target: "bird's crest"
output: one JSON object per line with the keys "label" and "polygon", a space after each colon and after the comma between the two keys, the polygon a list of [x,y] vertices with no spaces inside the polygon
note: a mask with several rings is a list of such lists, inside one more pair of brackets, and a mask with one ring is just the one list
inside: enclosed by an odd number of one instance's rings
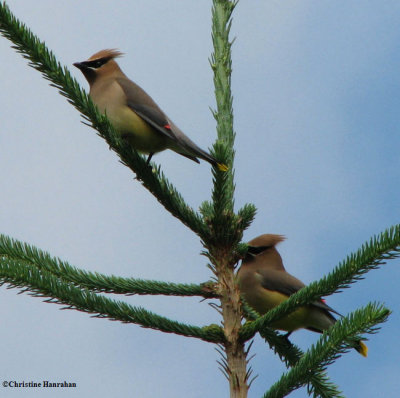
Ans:
{"label": "bird's crest", "polygon": [[272,247],[285,240],[287,238],[283,235],[273,234],[264,234],[255,238],[248,242],[248,245],[252,247]]}
{"label": "bird's crest", "polygon": [[99,51],[91,56],[88,60],[89,61],[90,61],[103,58],[107,58],[112,59],[116,58],[121,57],[125,54],[116,49],[105,49],[100,51]]}

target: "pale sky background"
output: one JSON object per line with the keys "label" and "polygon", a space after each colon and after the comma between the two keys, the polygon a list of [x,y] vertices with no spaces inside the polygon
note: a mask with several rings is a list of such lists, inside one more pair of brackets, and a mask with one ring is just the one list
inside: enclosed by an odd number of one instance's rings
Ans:
{"label": "pale sky background", "polygon": [[[237,37],[233,49],[233,86],[236,138],[236,209],[250,201],[259,208],[256,219],[243,238],[247,241],[263,233],[281,233],[288,238],[279,248],[288,270],[308,284],[324,275],[371,236],[400,221],[400,169],[400,2],[396,1],[241,1],[234,13],[232,35]],[[161,207],[93,130],[82,124],[78,112],[10,47],[10,42],[1,36],[0,131],[0,232],[30,243],[82,269],[116,275],[179,282],[203,282],[211,277],[198,238]],[[215,361],[219,358],[212,345],[205,342],[100,319],[75,311],[61,311],[59,306],[1,287],[1,379],[21,381],[67,381],[79,384],[75,390],[1,389],[0,397],[187,397],[228,397],[228,386]],[[39,36],[87,90],[85,78],[71,65],[104,48],[118,48],[127,55],[119,61],[122,69],[157,101],[163,110],[202,148],[210,147],[215,137],[215,124],[208,106],[214,106],[212,75],[208,61],[212,49],[210,29],[211,2],[194,0],[101,1],[57,2],[49,0],[23,1],[9,0],[10,9]],[[331,377],[349,397],[395,397],[400,390],[399,305],[399,260],[394,260],[344,292],[330,297],[328,303],[344,315],[373,300],[385,303],[394,312],[379,334],[370,337],[367,360],[353,351],[328,368]],[[198,165],[167,150],[153,158],[194,209],[210,196],[211,176],[208,163]],[[132,297],[125,300],[180,321],[201,325],[220,322],[216,312],[198,298]],[[249,393],[250,398],[260,397],[286,369],[259,337],[255,340],[252,364],[257,377]],[[305,350],[319,335],[303,331],[292,334],[292,340]],[[293,393],[291,397],[306,397],[306,389]]]}

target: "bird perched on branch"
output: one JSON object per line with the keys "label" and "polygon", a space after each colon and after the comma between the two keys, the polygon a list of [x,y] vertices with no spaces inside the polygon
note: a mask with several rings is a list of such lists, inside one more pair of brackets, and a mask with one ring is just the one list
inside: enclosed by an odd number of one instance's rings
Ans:
{"label": "bird perched on branch", "polygon": [[198,158],[205,160],[222,171],[228,170],[226,165],[218,162],[213,156],[200,148],[192,141],[169,119],[148,94],[124,74],[115,60],[123,54],[111,48],[97,52],[86,61],[74,63],[76,67],[80,69],[90,85],[90,96],[101,112],[105,112],[115,128],[130,144],[135,149],[148,155],[148,163],[153,154],[164,150],[168,148],[198,163]]}
{"label": "bird perched on branch", "polygon": [[[301,281],[290,274],[286,271],[280,255],[275,246],[285,239],[283,235],[264,234],[248,242],[248,251],[237,274],[239,287],[243,297],[250,306],[260,314],[264,314],[284,301],[305,286]],[[272,328],[283,330],[290,332],[303,328],[320,333],[330,328],[337,320],[331,313],[340,314],[327,305],[324,300],[320,299],[308,305],[299,307],[288,315],[271,324]],[[356,339],[352,345],[361,355],[367,356],[368,348],[360,339]]]}

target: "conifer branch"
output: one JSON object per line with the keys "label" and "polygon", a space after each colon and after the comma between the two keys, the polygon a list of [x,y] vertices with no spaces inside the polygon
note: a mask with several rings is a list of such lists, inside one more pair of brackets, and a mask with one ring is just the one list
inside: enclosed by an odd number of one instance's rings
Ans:
{"label": "conifer branch", "polygon": [[234,151],[233,147],[235,136],[233,129],[233,118],[231,86],[231,75],[232,71],[231,50],[232,42],[229,37],[232,21],[232,13],[237,3],[236,1],[220,0],[214,0],[212,14],[212,38],[214,50],[210,60],[210,64],[214,74],[215,93],[217,109],[212,111],[217,124],[218,140],[214,146],[215,154],[229,166],[228,172],[222,173],[215,169],[213,171],[213,178],[214,186],[212,194],[212,216],[209,225],[213,232],[213,244],[221,246],[239,243],[243,231],[238,228],[238,217],[234,215],[234,184],[233,180],[234,174],[233,168],[234,156]]}
{"label": "conifer branch", "polygon": [[287,315],[300,306],[305,305],[319,299],[324,296],[327,296],[346,288],[357,280],[363,279],[364,274],[371,270],[376,269],[385,264],[387,260],[396,258],[400,256],[400,225],[395,225],[386,230],[379,235],[372,238],[367,242],[356,252],[350,255],[342,262],[330,273],[318,281],[312,283],[291,296],[285,301],[255,321],[246,323],[243,327],[241,333],[241,338],[247,340],[260,330],[279,319]]}
{"label": "conifer branch", "polygon": [[[291,342],[283,335],[268,327],[260,331],[260,334],[282,361],[284,361],[287,367],[295,367],[304,354],[302,350]],[[308,394],[315,397],[328,398],[345,398],[337,386],[331,381],[326,373],[323,369],[316,369],[312,374],[307,384]]]}
{"label": "conifer branch", "polygon": [[16,261],[21,260],[35,267],[39,270],[44,270],[65,281],[94,292],[103,292],[107,293],[131,295],[135,294],[142,295],[160,295],[183,296],[200,296],[206,298],[218,297],[212,290],[204,288],[204,284],[199,285],[193,284],[180,284],[157,281],[118,277],[113,275],[109,276],[99,273],[94,273],[82,270],[72,266],[66,262],[52,256],[48,253],[40,250],[26,243],[21,242],[0,234],[0,256],[6,256],[11,259]]}
{"label": "conifer branch", "polygon": [[238,211],[237,216],[237,227],[242,231],[246,230],[251,224],[253,221],[255,217],[257,210],[257,208],[252,204],[246,204]]}
{"label": "conifer branch", "polygon": [[87,289],[79,288],[67,283],[61,279],[44,270],[39,270],[23,261],[16,261],[4,256],[0,256],[0,284],[8,284],[11,288],[19,287],[33,296],[38,297],[49,297],[46,302],[66,305],[65,309],[73,309],[92,314],[96,317],[137,324],[143,327],[158,330],[163,332],[198,338],[207,342],[220,343],[224,342],[224,335],[222,329],[216,325],[201,327],[184,324],[153,313],[140,307],[135,307],[121,301],[115,301],[98,294],[94,293]]}
{"label": "conifer branch", "polygon": [[[304,354],[300,348],[291,342],[287,337],[268,327],[266,327],[259,331],[260,335],[285,364],[287,368],[295,366]],[[313,395],[314,397],[329,398],[344,398],[343,394],[333,382],[332,383],[324,370],[316,370],[309,381],[307,388],[309,395]],[[255,311],[243,299],[243,308],[247,319],[256,320],[260,315]]]}
{"label": "conifer branch", "polygon": [[151,168],[147,165],[146,160],[121,139],[115,131],[105,115],[101,115],[89,97],[80,87],[78,83],[71,75],[66,67],[62,67],[52,52],[48,50],[44,42],[40,41],[31,31],[12,14],[5,2],[0,2],[0,33],[14,44],[13,48],[29,61],[30,66],[42,73],[45,79],[51,81],[50,85],[58,89],[61,95],[65,96],[69,102],[81,113],[89,126],[97,130],[99,136],[106,140],[110,147],[120,158],[122,163],[131,169],[142,183],[173,216],[179,219],[203,239],[208,240],[209,236],[208,229],[198,214],[186,204],[182,196],[165,177],[160,168],[151,163]]}
{"label": "conifer branch", "polygon": [[323,370],[329,365],[334,362],[344,353],[350,350],[349,341],[355,338],[361,333],[376,333],[378,329],[376,325],[386,321],[391,311],[380,305],[370,303],[365,307],[357,310],[348,316],[337,321],[328,331],[324,332],[316,344],[309,349],[292,369],[282,376],[278,382],[273,385],[263,398],[278,398],[286,396],[292,391],[310,382],[312,376],[314,372]]}

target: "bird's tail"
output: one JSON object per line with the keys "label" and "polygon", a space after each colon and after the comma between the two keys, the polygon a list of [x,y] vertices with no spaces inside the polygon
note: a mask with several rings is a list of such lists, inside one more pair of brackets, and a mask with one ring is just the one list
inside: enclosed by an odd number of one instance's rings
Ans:
{"label": "bird's tail", "polygon": [[225,172],[229,169],[227,165],[218,161],[210,154],[197,146],[197,145],[193,144],[190,148],[191,152],[201,159],[202,159],[210,163],[212,166],[216,167],[221,171]]}
{"label": "bird's tail", "polygon": [[214,159],[213,162],[209,162],[213,165],[216,166],[219,170],[223,172],[227,172],[229,169],[229,168],[226,164],[218,162],[218,161]]}
{"label": "bird's tail", "polygon": [[220,162],[216,159],[210,154],[202,149],[198,146],[177,127],[172,121],[168,119],[169,124],[175,138],[174,142],[170,142],[169,148],[192,160],[198,162],[198,158],[202,159],[208,162],[213,166],[218,168],[221,171],[225,172],[229,169],[227,165]]}
{"label": "bird's tail", "polygon": [[217,166],[219,170],[225,172],[229,170],[229,168],[226,164],[222,163],[217,163]]}
{"label": "bird's tail", "polygon": [[212,156],[212,155],[200,148],[192,142],[190,146],[185,143],[186,145],[185,146],[181,145],[187,150],[185,152],[179,151],[180,154],[198,162],[197,158],[199,158],[206,161],[212,165],[212,166],[216,167],[221,171],[225,172],[228,171],[229,167],[225,164],[221,162],[220,162]]}
{"label": "bird's tail", "polygon": [[[367,358],[368,352],[368,348],[366,344],[364,343],[362,338],[358,337],[354,337],[348,342],[350,346],[363,356]],[[323,333],[323,330],[315,328],[309,327],[306,329],[311,330],[319,333]],[[331,322],[335,319],[330,313],[326,313],[331,317]],[[332,322],[331,327],[333,324]]]}
{"label": "bird's tail", "polygon": [[356,339],[358,340],[354,340],[354,342],[352,345],[353,348],[362,355],[362,356],[367,357],[368,353],[368,348],[364,342],[360,339]]}

